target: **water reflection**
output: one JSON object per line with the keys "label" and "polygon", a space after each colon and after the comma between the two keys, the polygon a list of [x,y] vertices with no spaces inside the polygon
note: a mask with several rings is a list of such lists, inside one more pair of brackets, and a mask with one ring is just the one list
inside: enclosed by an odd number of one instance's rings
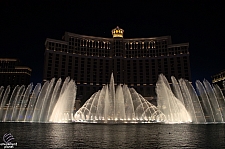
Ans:
{"label": "water reflection", "polygon": [[175,124],[171,125],[159,124],[141,124],[115,125],[93,124],[49,124],[27,123],[0,123],[1,130],[0,131],[0,137],[7,133],[11,133],[15,138],[15,140],[18,144],[17,148],[124,148],[192,148],[225,148],[225,144],[224,137],[225,139],[224,125],[222,124],[205,125]]}

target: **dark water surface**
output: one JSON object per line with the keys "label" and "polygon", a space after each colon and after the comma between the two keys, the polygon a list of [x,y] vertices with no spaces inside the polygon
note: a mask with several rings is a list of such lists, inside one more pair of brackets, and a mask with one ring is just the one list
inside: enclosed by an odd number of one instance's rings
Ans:
{"label": "dark water surface", "polygon": [[[129,124],[115,125],[93,124],[77,124],[73,123],[67,124],[50,124],[28,123],[0,123],[0,143],[3,143],[2,137],[6,133],[11,133],[15,139],[10,142],[15,142],[18,144],[13,148],[34,148],[32,149],[40,148],[44,149],[45,148],[92,148],[119,148],[123,149],[128,148],[135,148],[139,149],[142,148],[183,148],[225,148],[225,124],[209,124],[205,125],[187,124]],[[5,146],[0,146],[1,149]]]}

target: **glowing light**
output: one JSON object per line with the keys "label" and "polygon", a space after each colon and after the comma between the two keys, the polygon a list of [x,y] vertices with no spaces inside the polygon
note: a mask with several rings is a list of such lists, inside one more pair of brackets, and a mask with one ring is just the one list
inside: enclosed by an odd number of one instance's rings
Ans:
{"label": "glowing light", "polygon": [[123,38],[123,32],[125,31],[117,26],[116,28],[112,30],[113,39],[115,37],[117,37]]}

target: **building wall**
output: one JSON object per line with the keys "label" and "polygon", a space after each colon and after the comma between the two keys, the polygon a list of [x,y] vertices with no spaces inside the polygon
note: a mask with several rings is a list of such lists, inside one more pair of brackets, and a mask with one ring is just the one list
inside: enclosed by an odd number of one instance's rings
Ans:
{"label": "building wall", "polygon": [[224,89],[225,85],[225,70],[223,70],[217,74],[214,75],[210,78],[212,78],[212,82],[213,84],[217,84],[220,88],[224,94],[225,96],[225,87]]}
{"label": "building wall", "polygon": [[11,88],[13,88],[17,85],[29,85],[30,83],[31,71],[32,71],[29,67],[23,66],[22,67],[18,59],[2,58],[0,58],[0,86],[4,86],[5,87],[9,85],[10,85]]}
{"label": "building wall", "polygon": [[147,38],[136,38],[132,39],[116,38],[104,38],[80,35],[66,32],[63,38],[63,41],[51,39],[46,39],[46,43],[44,73],[44,79],[49,81],[52,77],[65,79],[65,77],[69,76],[76,81],[78,87],[78,91],[77,95],[85,100],[89,98],[93,93],[102,88],[103,85],[109,83],[111,74],[113,72],[115,84],[126,84],[130,87],[135,88],[138,92],[144,96],[153,97],[155,96],[155,86],[159,74],[162,73],[170,80],[170,76],[174,76],[177,78],[184,78],[191,81],[190,63],[189,60],[188,43],[176,44],[172,44],[170,36]]}

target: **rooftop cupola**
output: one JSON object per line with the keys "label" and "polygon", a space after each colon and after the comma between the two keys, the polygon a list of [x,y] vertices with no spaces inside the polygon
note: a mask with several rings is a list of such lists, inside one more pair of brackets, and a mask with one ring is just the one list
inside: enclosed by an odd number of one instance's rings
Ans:
{"label": "rooftop cupola", "polygon": [[120,28],[117,26],[116,28],[112,29],[112,32],[111,30],[113,37],[114,38],[123,38],[123,36],[124,30]]}

